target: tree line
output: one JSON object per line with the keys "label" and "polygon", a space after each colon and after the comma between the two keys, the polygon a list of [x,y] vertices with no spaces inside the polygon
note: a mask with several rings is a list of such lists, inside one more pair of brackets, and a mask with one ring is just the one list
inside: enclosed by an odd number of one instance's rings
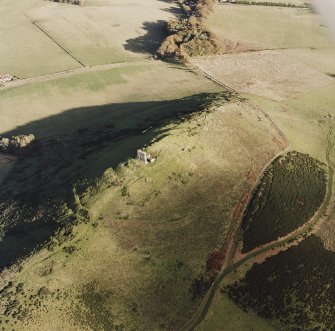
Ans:
{"label": "tree line", "polygon": [[157,56],[164,58],[174,58],[176,57],[187,62],[188,58],[192,56],[200,56],[219,53],[222,49],[222,44],[216,36],[209,29],[207,25],[207,21],[210,14],[213,10],[215,0],[199,0],[189,1],[181,0],[180,3],[184,13],[182,18],[171,19],[167,24],[168,36],[162,43],[157,52]]}

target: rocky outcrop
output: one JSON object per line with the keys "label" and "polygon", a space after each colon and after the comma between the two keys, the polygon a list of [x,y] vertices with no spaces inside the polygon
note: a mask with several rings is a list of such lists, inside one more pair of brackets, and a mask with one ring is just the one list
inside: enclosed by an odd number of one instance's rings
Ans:
{"label": "rocky outcrop", "polygon": [[8,153],[12,153],[15,154],[27,149],[29,147],[31,147],[33,142],[35,142],[35,137],[32,133],[27,135],[22,135],[12,136],[11,138],[1,137],[0,135],[0,152]]}
{"label": "rocky outcrop", "polygon": [[7,74],[4,74],[0,75],[0,83],[6,83],[11,81],[14,80],[14,76]]}

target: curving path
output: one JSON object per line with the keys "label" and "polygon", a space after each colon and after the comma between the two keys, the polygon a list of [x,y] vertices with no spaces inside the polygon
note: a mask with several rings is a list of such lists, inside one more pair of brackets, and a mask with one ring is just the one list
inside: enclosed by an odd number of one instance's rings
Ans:
{"label": "curving path", "polygon": [[[286,244],[292,245],[298,243],[303,238],[308,236],[312,233],[315,226],[321,218],[327,218],[327,215],[332,208],[331,198],[334,186],[334,165],[330,159],[330,152],[334,145],[330,142],[331,134],[331,128],[328,135],[328,144],[326,148],[326,155],[328,170],[328,178],[327,189],[324,201],[319,209],[312,218],[312,219],[302,226],[284,237],[255,249],[245,255],[236,262],[229,264],[230,261],[223,267],[208,291],[202,302],[193,316],[181,329],[181,331],[190,331],[195,329],[205,317],[209,309],[215,294],[223,278],[235,270],[242,265],[256,257],[269,252],[275,248],[287,248]],[[230,256],[228,255],[231,260],[234,253],[235,252],[229,252]]]}

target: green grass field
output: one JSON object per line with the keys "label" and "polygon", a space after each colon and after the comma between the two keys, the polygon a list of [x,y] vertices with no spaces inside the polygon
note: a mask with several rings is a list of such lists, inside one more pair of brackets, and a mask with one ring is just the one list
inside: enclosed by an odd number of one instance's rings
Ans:
{"label": "green grass field", "polygon": [[214,12],[210,17],[209,24],[210,29],[220,37],[229,39],[235,42],[244,42],[257,48],[264,49],[293,48],[328,48],[332,46],[331,40],[324,27],[320,26],[320,18],[305,9],[280,8],[274,7],[250,6],[237,5],[231,6],[221,6],[219,5],[215,7]]}
{"label": "green grass field", "polygon": [[[166,64],[162,62],[149,61],[141,65],[123,67],[96,72],[79,74],[49,81],[0,90],[0,133],[17,133],[23,130],[33,132],[40,138],[73,131],[82,127],[102,123],[113,123],[117,120],[122,119],[122,114],[136,112],[136,109],[143,109],[145,103],[155,105],[155,102],[173,100],[199,93],[220,91],[220,87],[196,75],[182,66]],[[184,88],[177,88],[183,84]],[[43,125],[38,121],[44,121]]]}
{"label": "green grass field", "polygon": [[[149,56],[156,51],[165,36],[165,29],[164,22],[173,15],[169,12],[179,9],[174,3],[155,1],[151,1],[144,3],[140,0],[124,2],[126,1],[115,0],[99,4],[97,7],[94,2],[86,3],[84,7],[73,6],[69,8],[60,7],[52,11],[46,20],[43,12],[43,19],[39,22],[38,15],[36,20],[38,25],[46,31],[73,55],[86,65],[92,65],[130,61]],[[148,42],[145,38],[149,38]]]}
{"label": "green grass field", "polygon": [[311,67],[320,71],[326,74],[335,74],[335,63],[334,59],[335,55],[335,50],[333,46],[332,48],[316,49],[290,49],[280,50],[280,52],[306,64]]}
{"label": "green grass field", "polygon": [[325,151],[326,139],[329,126],[333,126],[333,120],[326,118],[327,114],[333,114],[335,101],[335,84],[330,85],[317,89],[311,92],[301,94],[278,103],[268,99],[247,95],[253,100],[261,106],[266,108],[269,113],[282,129],[290,141],[292,149],[296,150],[300,152],[309,154],[325,163]]}
{"label": "green grass field", "polygon": [[[149,149],[152,154],[157,156],[157,161],[152,165],[146,166],[134,161],[116,171],[109,169],[95,187],[81,196],[81,202],[89,211],[91,221],[85,224],[80,221],[73,231],[73,238],[57,247],[51,253],[44,249],[27,261],[21,272],[16,274],[15,283],[24,283],[24,290],[18,297],[21,303],[28,299],[28,293],[38,296],[33,307],[22,303],[20,308],[15,307],[7,317],[9,325],[16,321],[16,328],[51,329],[59,327],[74,331],[96,323],[102,329],[105,322],[115,326],[122,324],[125,330],[165,330],[174,329],[183,323],[196,303],[191,291],[193,281],[201,271],[207,255],[217,247],[222,246],[237,203],[249,179],[250,162],[256,175],[263,165],[280,147],[273,141],[276,134],[270,123],[260,112],[241,101],[230,101],[212,113],[199,115],[176,125],[172,123],[160,131],[164,138],[152,144]],[[102,311],[109,311],[108,319],[100,317]],[[71,254],[64,251],[64,246],[75,251]],[[93,298],[87,307],[87,296]],[[82,316],[78,321],[78,311],[82,311]],[[6,294],[2,302],[9,299]],[[47,294],[39,296],[40,291]],[[44,308],[37,311],[39,305]],[[188,241],[184,240],[187,232]]]}
{"label": "green grass field", "polygon": [[31,22],[31,18],[28,13],[31,8],[37,5],[43,8],[51,4],[47,2],[41,2],[34,0],[28,0],[23,3],[20,1],[15,1],[6,0],[1,3],[0,14],[2,18],[0,24],[0,35],[2,42],[2,46],[0,50],[0,74],[8,73],[16,76],[20,78],[45,74],[80,67],[80,65],[40,31]]}
{"label": "green grass field", "polygon": [[[0,89],[0,131],[2,135],[34,133],[38,142],[37,148],[29,155],[16,163],[1,187],[2,202],[0,207],[5,217],[1,224],[2,238],[0,249],[2,267],[34,251],[56,231],[54,238],[44,249],[38,249],[13,278],[14,283],[25,283],[15,296],[6,292],[0,301],[6,315],[0,321],[7,327],[40,330],[51,329],[81,330],[94,325],[103,330],[108,324],[116,330],[168,330],[182,324],[197,303],[191,291],[193,281],[202,271],[207,255],[217,247],[222,247],[237,204],[246,188],[252,185],[250,174],[256,175],[267,161],[281,148],[271,122],[256,107],[238,100],[223,103],[223,107],[212,113],[188,119],[187,114],[201,109],[211,95],[224,91],[220,86],[180,65],[144,59],[143,64],[135,63],[93,72],[79,72],[61,77],[30,81],[21,86]],[[106,2],[88,12],[89,5],[82,7],[45,3],[44,13],[38,5],[31,13],[37,19],[60,38],[67,38],[60,28],[70,23],[79,24],[73,33],[79,33],[81,24],[103,15]],[[83,53],[79,47],[84,35],[78,35],[72,50],[93,64],[105,62],[109,51],[117,62],[118,51],[109,49],[107,45],[96,45],[94,33],[100,33],[109,22],[102,20],[100,25],[90,27],[86,37],[92,42]],[[131,160],[127,166],[117,166],[135,157],[136,149],[148,144],[153,154],[157,156],[157,162],[147,167]],[[112,2],[125,15],[130,6]],[[142,49],[133,49],[131,57],[143,58]],[[82,11],[87,14],[70,21],[74,11]],[[152,44],[150,35],[135,42]],[[153,18],[157,8],[153,7],[145,14]],[[139,5],[132,9],[134,14],[145,10]],[[21,68],[32,70],[31,64],[27,61]],[[125,53],[121,40],[114,44]],[[89,51],[106,47],[106,53]],[[170,8],[170,4],[158,3],[158,7]],[[84,208],[80,207],[76,193],[80,195]],[[171,13],[160,9],[164,18]],[[56,15],[48,18],[52,7]],[[91,194],[83,192],[92,185]],[[86,207],[92,221],[87,221]],[[122,60],[133,61],[122,54]],[[21,304],[13,303],[12,298],[18,299]],[[120,38],[129,36],[120,31]]]}
{"label": "green grass field", "polygon": [[[28,0],[24,3],[6,0],[1,7],[4,48],[0,49],[0,73],[7,72],[22,77],[38,76],[80,67],[75,58],[87,67],[79,71],[22,82],[22,86],[0,87],[0,135],[34,133],[38,144],[30,154],[0,165],[0,214],[0,268],[11,266],[0,278],[0,327],[4,330],[107,330],[120,331],[177,330],[192,316],[201,299],[194,294],[194,281],[204,274],[208,254],[224,247],[232,225],[238,220],[243,202],[253,187],[265,164],[285,146],[285,141],[264,110],[287,136],[293,149],[325,162],[326,137],[333,120],[325,117],[335,109],[334,83],[289,96],[280,102],[249,94],[246,100],[232,95],[217,84],[181,65],[147,59],[162,39],[164,21],[178,12],[176,5],[168,1],[87,0],[82,7],[36,0]],[[316,17],[306,11],[245,6],[216,6],[210,21],[211,28],[221,36],[236,41],[248,41],[262,48],[317,47],[323,49],[286,51],[288,55],[326,74],[335,72],[329,41]],[[274,330],[273,323],[237,306],[218,290],[208,314],[198,330]],[[145,165],[134,159],[137,148],[144,147],[157,158],[155,163]],[[88,67],[117,62],[125,62],[117,67]],[[13,262],[25,258],[19,266]]]}
{"label": "green grass field", "polygon": [[[290,141],[291,149],[308,154],[323,162],[326,162],[325,150],[327,143],[327,135],[329,128],[333,126],[333,120],[325,118],[328,113],[333,114],[335,102],[335,85],[333,84],[326,87],[320,88],[312,92],[301,94],[280,102],[276,102],[269,99],[248,95],[245,96],[266,110],[283,131]],[[217,290],[212,304],[204,320],[199,326],[199,330],[205,330],[208,325],[218,330],[224,329],[228,317],[224,315],[222,308],[227,299]],[[239,314],[241,320],[232,319],[231,323],[242,323],[241,330],[261,329],[259,318],[254,319],[255,313],[253,310],[254,304],[250,304],[247,309],[248,313]],[[334,218],[330,217],[326,223],[322,224],[318,230],[317,234],[323,241],[327,248],[334,250],[333,237]],[[284,318],[281,322],[278,320],[262,320],[266,323],[274,323],[278,329],[287,329],[288,323],[292,323],[293,319],[289,322]],[[229,276],[229,283],[239,280],[246,272],[242,270]],[[323,252],[312,253],[313,249],[307,259],[314,261],[318,259],[316,256]],[[314,294],[316,290],[311,283],[306,291]],[[309,279],[303,271],[296,275],[305,279]],[[273,288],[268,288],[268,296],[273,295],[274,291]],[[265,324],[265,330],[271,330],[274,326]],[[276,287],[281,293],[285,293],[284,287]],[[311,301],[317,300],[317,296],[310,296]],[[328,305],[325,309],[332,309],[332,305]],[[334,155],[331,153],[331,159],[334,163]],[[272,259],[277,266],[276,257]],[[268,275],[264,269],[262,275]],[[257,284],[263,283],[258,281],[259,277],[257,275]],[[305,322],[314,321],[314,317]],[[301,258],[298,253],[294,258]],[[227,283],[223,280],[222,286]],[[334,142],[334,137],[332,137],[332,142]],[[295,254],[295,250],[290,255]],[[288,263],[292,263],[290,258]],[[294,261],[292,267],[296,265]],[[235,309],[237,308],[231,303]]]}
{"label": "green grass field", "polygon": [[[249,62],[248,53],[227,55],[205,59],[199,59],[200,68],[223,83],[242,92],[241,86],[235,83],[239,79],[250,91],[242,95],[266,111],[287,137],[293,150],[307,154],[326,164],[326,148],[328,144],[327,138],[330,128],[334,127],[335,86],[331,79],[324,76],[332,77],[334,70],[334,48],[324,27],[320,25],[319,17],[305,10],[252,6],[232,6],[218,6],[210,18],[210,27],[220,38],[248,44],[260,49],[278,49],[278,60],[265,61],[260,58],[256,64],[263,66],[270,74],[263,76],[254,73],[255,67]],[[317,238],[318,245],[311,243],[311,239],[277,256],[254,265],[247,277],[245,269],[250,269],[252,265],[244,265],[222,281],[220,290],[215,293],[213,301],[204,319],[197,328],[201,330],[222,330],[231,325],[231,329],[248,330],[270,330],[274,329],[293,330],[301,325],[306,329],[320,326],[329,329],[329,313],[334,308],[330,300],[322,306],[322,311],[315,308],[322,292],[324,296],[331,296],[324,286],[322,278],[309,283],[313,276],[304,274],[305,268],[298,267],[305,263],[307,269],[322,270],[324,262],[316,262],[333,253],[320,246],[321,241]],[[317,234],[327,249],[334,250],[334,217],[330,217],[318,227]],[[225,285],[233,284],[237,280],[236,287],[245,288],[239,292],[238,307],[228,299],[223,289]],[[260,96],[265,88],[269,88],[269,79],[274,79],[274,92],[282,93],[287,88],[291,91],[281,99],[274,98],[272,94]],[[317,74],[301,80],[299,74],[306,75],[307,69],[294,73],[296,61],[318,71]],[[282,54],[291,58],[293,72],[285,77],[287,66],[279,68]],[[299,82],[307,82],[312,85],[300,91],[295,91],[290,84],[295,79]],[[297,293],[297,306],[288,302],[286,296],[292,292]],[[318,87],[316,77],[321,75],[327,80],[327,84]],[[277,301],[280,292],[286,299]],[[332,152],[329,159],[334,163],[334,156]],[[334,143],[334,136],[330,135],[330,143]],[[314,265],[310,268],[309,261],[313,261]],[[249,57],[255,57],[255,53],[251,52]],[[321,270],[321,274],[332,274]],[[236,61],[240,56],[242,61]]]}
{"label": "green grass field", "polygon": [[7,73],[14,75],[20,78],[33,77],[80,67],[119,62],[130,62],[150,56],[158,47],[165,34],[164,22],[179,10],[174,3],[151,0],[145,4],[141,1],[123,1],[117,0],[101,2],[88,2],[84,7],[36,0],[28,0],[23,4],[18,0],[10,1],[5,0],[0,9],[1,19],[1,38],[3,46],[0,51],[0,74]]}

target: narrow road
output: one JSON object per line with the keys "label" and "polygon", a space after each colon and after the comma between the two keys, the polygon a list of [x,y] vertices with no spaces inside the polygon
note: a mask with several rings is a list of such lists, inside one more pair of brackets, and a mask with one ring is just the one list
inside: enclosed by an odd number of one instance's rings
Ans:
{"label": "narrow road", "polygon": [[236,239],[237,234],[242,222],[246,209],[248,206],[253,196],[254,187],[255,188],[259,185],[264,173],[270,164],[281,155],[289,151],[290,147],[290,146],[287,140],[287,144],[286,148],[277,153],[265,164],[259,175],[257,180],[254,184],[253,187],[249,193],[248,199],[247,200],[244,205],[243,212],[242,210],[240,218],[236,224],[233,224],[234,228],[230,237],[228,241],[227,247],[226,249],[224,266],[223,267],[230,265],[236,253],[238,243]]}
{"label": "narrow road", "polygon": [[288,235],[275,241],[262,246],[248,253],[239,260],[231,264],[224,266],[212,284],[202,302],[193,316],[181,329],[180,331],[190,331],[195,329],[205,317],[209,309],[215,294],[223,278],[245,263],[250,261],[253,258],[274,249],[284,245],[290,242],[298,241],[301,236],[307,236],[311,234],[313,229],[322,217],[326,217],[332,207],[331,201],[334,185],[334,166],[330,159],[330,151],[334,145],[330,142],[331,132],[331,128],[328,137],[328,145],[326,148],[326,157],[328,165],[328,179],[326,195],[324,200],[321,206],[311,220],[299,228],[295,230]]}

